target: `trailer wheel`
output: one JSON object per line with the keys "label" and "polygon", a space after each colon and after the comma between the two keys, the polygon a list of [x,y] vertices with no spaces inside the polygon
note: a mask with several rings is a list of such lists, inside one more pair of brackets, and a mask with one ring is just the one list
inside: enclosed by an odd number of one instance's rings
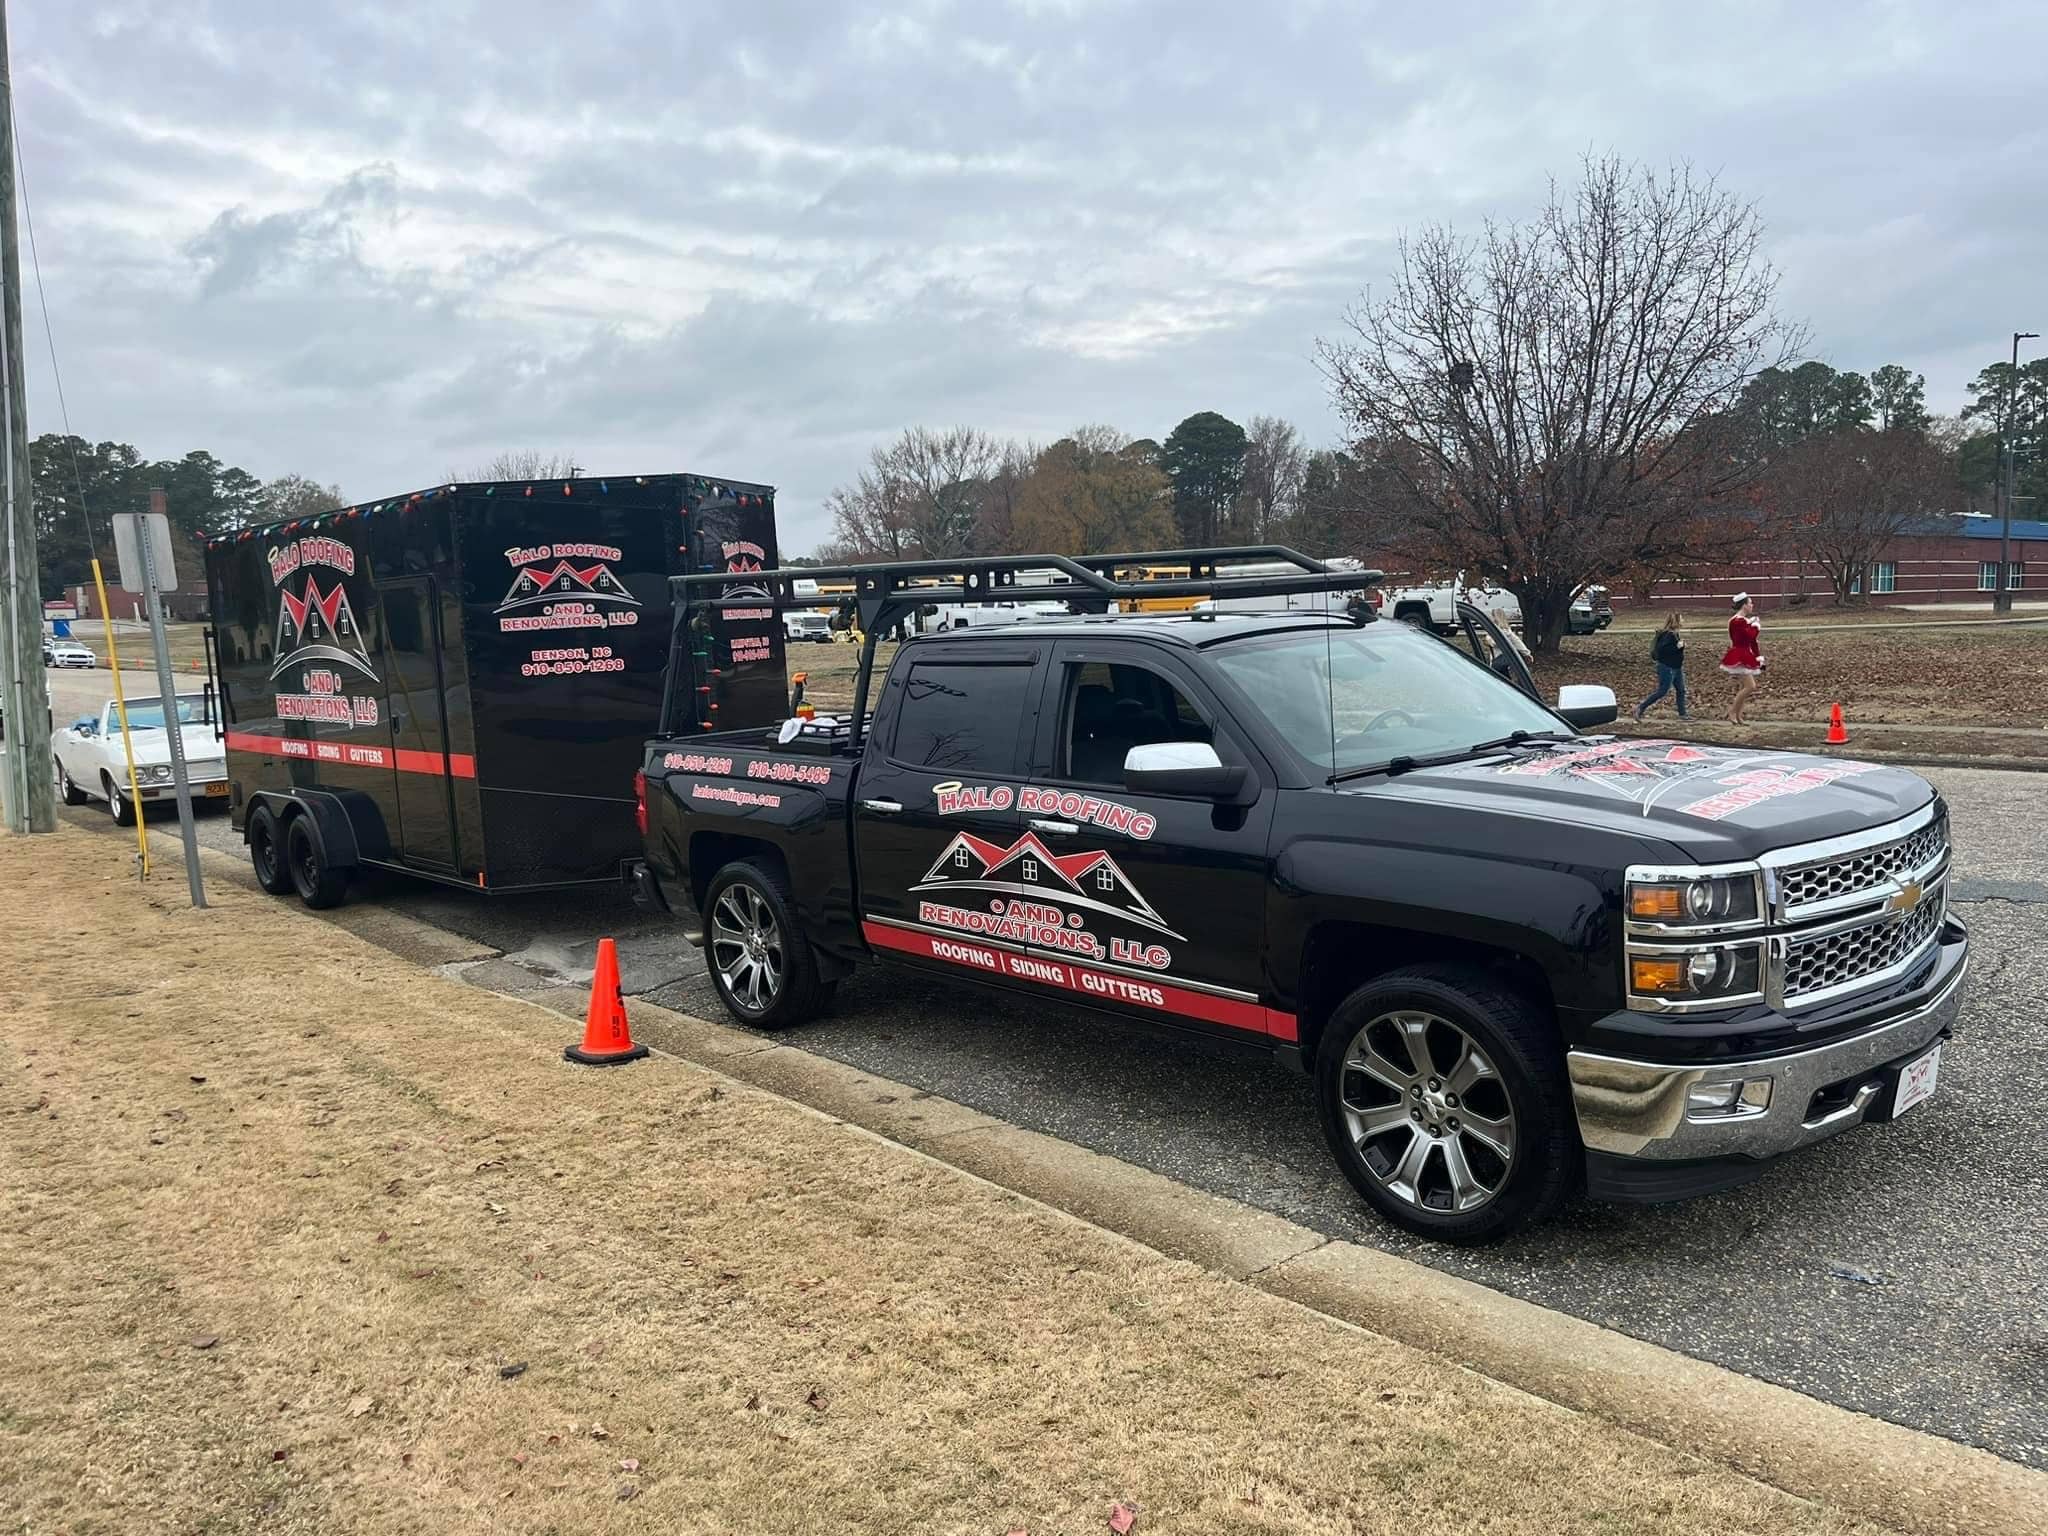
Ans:
{"label": "trailer wheel", "polygon": [[281,896],[294,890],[294,880],[288,863],[283,831],[275,814],[267,805],[259,804],[249,816],[247,840],[254,872],[260,886],[266,893]]}
{"label": "trailer wheel", "polygon": [[754,1028],[783,1029],[806,1021],[824,1009],[834,988],[820,977],[812,948],[799,929],[784,877],[763,862],[741,860],[725,865],[712,879],[705,902],[706,956],[714,987],[727,1010],[739,1021]]}
{"label": "trailer wheel", "polygon": [[1315,1078],[1320,1117],[1332,1152],[1355,1188],[1389,1221],[1421,1236],[1461,1245],[1488,1243],[1554,1214],[1573,1190],[1583,1159],[1555,1020],[1535,1003],[1480,970],[1429,964],[1392,972],[1361,986],[1339,1004],[1319,1040]]}
{"label": "trailer wheel", "polygon": [[325,860],[305,816],[293,817],[285,829],[286,860],[292,884],[305,906],[317,910],[335,907],[345,899],[347,885],[347,871],[335,869]]}

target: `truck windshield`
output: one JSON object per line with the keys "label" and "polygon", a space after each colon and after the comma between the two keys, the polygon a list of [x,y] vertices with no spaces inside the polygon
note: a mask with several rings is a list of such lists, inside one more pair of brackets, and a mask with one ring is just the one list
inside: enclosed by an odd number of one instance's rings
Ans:
{"label": "truck windshield", "polygon": [[1251,705],[1305,761],[1337,774],[1380,767],[1402,757],[1425,758],[1461,753],[1520,732],[1543,736],[1568,733],[1566,725],[1520,690],[1476,664],[1445,643],[1403,624],[1378,623],[1356,628],[1307,629],[1247,638],[1211,648],[1209,657]]}

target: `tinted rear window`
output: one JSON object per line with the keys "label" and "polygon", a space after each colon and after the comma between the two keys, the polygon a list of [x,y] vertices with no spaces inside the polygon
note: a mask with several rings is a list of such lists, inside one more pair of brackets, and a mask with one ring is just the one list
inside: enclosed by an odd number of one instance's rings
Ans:
{"label": "tinted rear window", "polygon": [[923,663],[913,666],[904,687],[891,754],[898,762],[954,772],[966,771],[1006,776],[1014,771],[1017,745],[1033,672],[1030,664],[991,665],[987,664]]}

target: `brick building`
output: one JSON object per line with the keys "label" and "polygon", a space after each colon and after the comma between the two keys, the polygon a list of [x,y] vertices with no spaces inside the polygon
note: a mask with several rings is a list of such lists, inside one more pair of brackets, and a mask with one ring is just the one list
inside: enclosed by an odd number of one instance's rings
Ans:
{"label": "brick building", "polygon": [[[193,621],[206,619],[209,600],[205,573],[204,544],[174,531],[176,565],[179,582],[175,589],[163,594],[166,619],[177,621]],[[108,603],[116,620],[147,620],[146,605],[143,593],[114,585],[114,567],[110,554],[103,565]],[[101,618],[95,587],[88,583],[67,589],[66,595],[75,607],[80,620]]]}
{"label": "brick building", "polygon": [[[1997,582],[2002,521],[1995,517],[1963,517],[1932,522],[1894,540],[1865,571],[1857,589],[1867,601],[1884,604],[1989,602]],[[1737,591],[1748,591],[1767,607],[1782,607],[1803,593],[1808,602],[1828,603],[1834,594],[1826,573],[1812,561],[1763,557],[1731,565],[1725,572],[1658,583],[1651,597],[1651,606],[1707,607],[1726,603]],[[2005,579],[2017,599],[2048,599],[2048,521],[2015,519],[2011,526],[2010,566]],[[1617,609],[1633,601],[1634,594],[1617,585],[1610,594]]]}

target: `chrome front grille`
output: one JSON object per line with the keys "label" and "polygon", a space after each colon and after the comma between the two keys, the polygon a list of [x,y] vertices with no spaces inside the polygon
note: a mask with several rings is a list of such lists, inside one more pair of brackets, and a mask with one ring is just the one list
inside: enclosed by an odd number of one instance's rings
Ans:
{"label": "chrome front grille", "polygon": [[1787,1004],[1818,1001],[1824,995],[1846,990],[1906,967],[1938,933],[1944,916],[1945,887],[1928,892],[1914,909],[1902,916],[1888,914],[1827,930],[1807,938],[1789,937],[1782,962],[1782,989]]}
{"label": "chrome front grille", "polygon": [[1947,817],[1939,816],[1918,829],[1893,840],[1826,859],[1784,867],[1776,872],[1778,911],[1793,920],[1827,910],[1861,905],[1859,898],[1872,899],[1887,895],[1897,886],[1933,876],[1945,862],[1948,846]]}

